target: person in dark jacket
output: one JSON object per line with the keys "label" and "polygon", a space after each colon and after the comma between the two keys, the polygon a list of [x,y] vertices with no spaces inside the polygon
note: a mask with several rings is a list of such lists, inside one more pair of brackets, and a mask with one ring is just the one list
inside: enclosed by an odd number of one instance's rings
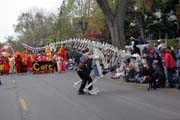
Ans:
{"label": "person in dark jacket", "polygon": [[[85,94],[84,89],[86,86],[88,82],[89,85],[92,81],[92,79],[90,75],[92,68],[91,69],[92,63],[92,59],[88,58],[86,60],[80,63],[79,64],[77,68],[77,72],[79,76],[82,80],[82,82],[78,92],[79,95],[84,94]],[[88,90],[92,90],[92,86],[93,88],[92,84],[88,89]]]}
{"label": "person in dark jacket", "polygon": [[153,63],[156,62],[161,69],[164,70],[163,63],[162,64],[162,59],[157,52],[155,53],[154,53],[152,61]]}
{"label": "person in dark jacket", "polygon": [[77,71],[77,73],[81,79],[82,80],[81,85],[79,89],[78,94],[85,94],[84,89],[86,85],[87,81],[86,75],[87,77],[86,68],[85,64],[81,62],[82,63],[79,63],[76,69]]}
{"label": "person in dark jacket", "polygon": [[153,67],[154,71],[152,78],[156,81],[157,79],[156,87],[159,87],[164,88],[165,86],[165,82],[166,80],[164,70],[160,67],[158,62],[154,61],[153,63]]}
{"label": "person in dark jacket", "polygon": [[176,60],[176,65],[178,72],[178,83],[179,81],[178,85],[179,84],[177,88],[178,89],[180,90],[180,48],[179,48],[177,53],[176,56],[177,62]]}

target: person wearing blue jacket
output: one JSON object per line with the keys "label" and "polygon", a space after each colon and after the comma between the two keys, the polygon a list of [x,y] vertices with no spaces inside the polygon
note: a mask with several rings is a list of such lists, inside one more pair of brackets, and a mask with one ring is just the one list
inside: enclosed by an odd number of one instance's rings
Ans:
{"label": "person wearing blue jacket", "polygon": [[176,59],[176,64],[178,72],[178,80],[179,84],[177,88],[178,89],[180,90],[180,47],[177,52],[176,57],[177,61]]}

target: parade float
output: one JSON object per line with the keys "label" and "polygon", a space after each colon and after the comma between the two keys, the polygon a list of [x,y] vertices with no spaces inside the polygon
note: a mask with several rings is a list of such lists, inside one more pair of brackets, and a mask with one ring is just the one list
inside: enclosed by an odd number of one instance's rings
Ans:
{"label": "parade float", "polygon": [[32,71],[34,74],[37,73],[52,73],[54,72],[53,57],[51,51],[52,50],[48,47],[46,48],[45,49],[45,54],[39,53],[36,55],[34,55],[34,61],[32,63]]}

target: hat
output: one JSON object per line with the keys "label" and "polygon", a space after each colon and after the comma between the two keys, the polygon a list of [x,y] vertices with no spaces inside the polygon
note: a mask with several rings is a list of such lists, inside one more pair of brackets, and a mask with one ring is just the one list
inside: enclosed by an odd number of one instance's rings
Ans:
{"label": "hat", "polygon": [[166,49],[171,50],[171,47],[169,46],[166,47],[168,48]]}

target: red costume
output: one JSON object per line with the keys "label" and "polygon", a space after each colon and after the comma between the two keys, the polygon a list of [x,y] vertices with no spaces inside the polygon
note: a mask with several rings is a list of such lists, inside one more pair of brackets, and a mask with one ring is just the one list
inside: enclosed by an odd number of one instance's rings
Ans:
{"label": "red costume", "polygon": [[9,71],[10,67],[8,58],[6,57],[4,60],[4,74],[9,74]]}
{"label": "red costume", "polygon": [[30,56],[29,55],[27,59],[27,63],[28,71],[31,72],[32,72],[32,68],[33,66],[32,61]]}
{"label": "red costume", "polygon": [[19,54],[15,59],[15,61],[16,69],[17,73],[21,73],[22,63],[22,59]]}

